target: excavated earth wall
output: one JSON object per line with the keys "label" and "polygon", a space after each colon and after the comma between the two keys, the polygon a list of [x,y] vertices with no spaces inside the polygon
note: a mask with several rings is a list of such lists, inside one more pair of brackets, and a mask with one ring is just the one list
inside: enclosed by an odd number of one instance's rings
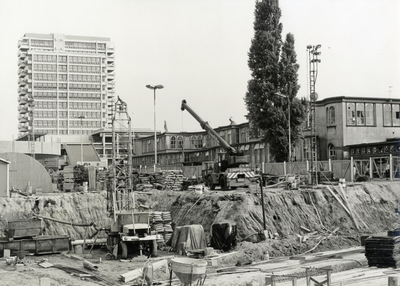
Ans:
{"label": "excavated earth wall", "polygon": [[[346,187],[344,191],[347,202],[341,198],[342,204],[338,200],[341,190],[337,185],[329,187],[335,195],[330,192],[326,186],[298,190],[264,189],[264,201],[266,222],[266,229],[272,235],[277,233],[281,239],[295,240],[296,235],[304,235],[306,229],[320,233],[326,233],[338,228],[335,234],[343,237],[382,232],[397,227],[400,222],[398,212],[400,197],[400,182],[381,181],[356,184]],[[174,225],[202,224],[208,236],[212,223],[226,221],[234,221],[237,225],[239,241],[248,240],[257,242],[257,235],[263,228],[262,207],[260,195],[241,191],[215,192],[211,191],[200,194],[191,191],[179,192],[160,190],[155,190],[151,192],[138,192],[135,196],[138,206],[151,207],[150,211],[170,211]],[[8,221],[30,218],[35,214],[66,222],[80,224],[89,224],[93,221],[99,227],[109,227],[112,221],[106,209],[106,193],[65,193],[48,196],[38,196],[19,198],[0,198],[0,236],[4,236]],[[94,228],[88,228],[87,234],[84,227],[69,225],[43,219],[44,235],[68,235],[73,239],[82,239],[85,235],[89,236],[95,232]],[[344,206],[349,210],[350,214],[346,211]],[[355,243],[359,244],[358,239]]]}
{"label": "excavated earth wall", "polygon": [[[283,238],[302,233],[304,227],[312,231],[320,231],[333,230],[339,226],[338,233],[344,234],[365,233],[378,233],[394,227],[399,222],[398,210],[400,195],[400,182],[375,182],[373,183],[357,184],[343,188],[348,204],[342,200],[343,206],[338,200],[340,191],[339,186],[329,186],[335,195],[334,197],[325,185],[315,189],[285,190],[276,190],[264,189],[264,202],[266,221],[266,229],[272,234],[277,233]],[[177,225],[201,223],[208,233],[212,223],[227,220],[233,221],[237,224],[239,237],[243,239],[263,229],[262,209],[260,196],[248,193],[232,193],[220,194],[211,193],[201,195],[183,194],[174,202],[171,209],[174,220]],[[353,216],[348,214],[343,205],[349,208]],[[355,223],[351,216],[357,218]]]}

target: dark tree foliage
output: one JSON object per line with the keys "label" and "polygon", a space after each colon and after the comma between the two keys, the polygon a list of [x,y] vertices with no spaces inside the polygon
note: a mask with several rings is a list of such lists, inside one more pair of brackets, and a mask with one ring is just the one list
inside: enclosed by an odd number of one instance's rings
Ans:
{"label": "dark tree foliage", "polygon": [[275,94],[277,92],[288,95],[291,103],[290,114],[290,119],[292,147],[300,135],[300,127],[303,121],[305,110],[300,101],[295,98],[299,89],[297,73],[299,66],[296,62],[296,55],[294,47],[294,37],[291,33],[287,35],[284,44],[281,39],[282,25],[280,22],[281,12],[278,4],[278,0],[261,0],[256,2],[255,10],[254,35],[248,55],[249,57],[248,64],[251,71],[252,78],[248,83],[248,90],[245,96],[245,101],[248,112],[246,116],[250,123],[253,129],[259,129],[263,131],[264,136],[263,141],[269,143],[270,149],[273,156],[276,161],[283,161],[288,160],[288,116],[288,99],[280,97]]}
{"label": "dark tree foliage", "polygon": [[83,182],[88,182],[88,168],[82,165],[76,165],[73,169],[75,183],[82,186]]}

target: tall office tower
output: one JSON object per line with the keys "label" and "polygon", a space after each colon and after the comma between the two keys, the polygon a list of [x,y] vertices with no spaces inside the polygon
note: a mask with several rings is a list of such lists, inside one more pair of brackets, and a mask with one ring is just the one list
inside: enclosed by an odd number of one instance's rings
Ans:
{"label": "tall office tower", "polygon": [[115,57],[113,44],[109,38],[95,37],[73,36],[58,34],[38,34],[30,33],[24,35],[18,44],[18,85],[19,136],[31,136],[47,134],[60,135],[70,135],[89,134],[93,131],[103,128],[111,128],[112,122],[114,99],[115,69]]}

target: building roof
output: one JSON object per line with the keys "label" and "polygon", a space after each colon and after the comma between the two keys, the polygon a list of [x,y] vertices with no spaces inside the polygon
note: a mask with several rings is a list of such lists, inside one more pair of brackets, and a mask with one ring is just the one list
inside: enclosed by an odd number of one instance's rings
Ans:
{"label": "building roof", "polygon": [[334,96],[336,97],[331,97],[315,101],[317,105],[322,105],[331,103],[344,102],[361,102],[359,101],[366,102],[376,103],[395,102],[400,102],[400,98],[390,98],[370,97],[365,97],[345,96]]}
{"label": "building roof", "polygon": [[[96,41],[110,41],[110,38],[103,37],[85,36],[69,35],[65,35],[65,39],[68,40],[77,40]],[[53,39],[54,35],[55,34],[50,34],[32,33],[26,33],[25,32],[24,37],[34,38]]]}
{"label": "building roof", "polygon": [[77,163],[81,161],[81,147],[82,149],[82,158],[84,162],[99,162],[101,161],[93,145],[91,144],[82,144],[78,143],[76,144],[63,144],[64,149],[65,149],[69,159],[70,164],[72,165],[76,165]]}

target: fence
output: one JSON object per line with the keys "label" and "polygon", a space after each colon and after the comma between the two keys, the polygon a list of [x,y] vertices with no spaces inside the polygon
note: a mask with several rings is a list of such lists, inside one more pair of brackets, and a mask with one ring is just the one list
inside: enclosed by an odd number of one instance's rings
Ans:
{"label": "fence", "polygon": [[[365,159],[353,159],[353,157],[349,160],[339,160],[317,161],[315,165],[317,171],[327,171],[332,172],[335,178],[343,178],[349,182],[353,182],[360,176],[383,179],[386,178],[392,180],[400,177],[400,157],[390,156],[384,157],[380,157]],[[309,175],[310,165],[309,160],[304,162],[294,162],[272,163],[262,163],[262,173],[280,176],[285,176],[289,174],[300,175]],[[184,177],[201,177],[202,173],[202,166],[188,166],[176,165],[172,166],[159,166],[156,171],[181,170]],[[144,167],[139,169],[141,173],[154,173],[154,167]]]}
{"label": "fence", "polygon": [[[365,159],[353,159],[353,157],[349,160],[338,160],[318,161],[316,165],[317,171],[328,171],[332,172],[335,178],[343,178],[347,181],[355,181],[360,176],[366,176],[372,178],[379,178],[381,179],[386,178],[391,180],[400,177],[400,157],[390,156],[384,157],[380,157]],[[280,176],[286,176],[287,174],[302,175],[308,175],[309,171],[310,162],[294,162],[272,163],[262,163],[262,172],[268,174]]]}

